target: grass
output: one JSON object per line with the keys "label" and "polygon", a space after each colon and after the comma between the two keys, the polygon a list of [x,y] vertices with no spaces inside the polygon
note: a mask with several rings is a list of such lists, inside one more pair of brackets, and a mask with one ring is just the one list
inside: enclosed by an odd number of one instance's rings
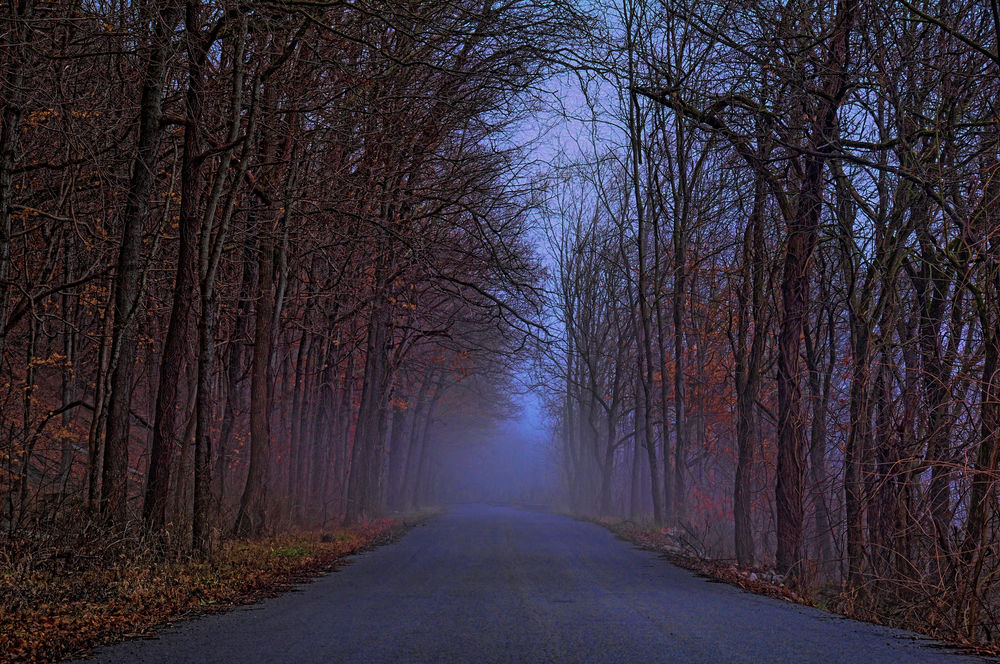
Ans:
{"label": "grass", "polygon": [[227,607],[256,602],[333,568],[346,556],[392,541],[402,535],[408,526],[400,519],[386,519],[330,532],[299,533],[252,541],[224,542],[208,561],[189,558],[168,559],[149,552],[122,552],[97,556],[78,555],[29,561],[9,554],[0,560],[0,662],[50,662],[87,653],[93,647],[152,632],[160,626],[199,615],[221,611]]}
{"label": "grass", "polygon": [[861,612],[849,609],[850,605],[838,587],[828,584],[800,592],[773,581],[773,575],[764,569],[754,570],[737,569],[730,561],[707,560],[678,545],[674,536],[656,526],[608,518],[587,519],[606,528],[620,538],[644,549],[658,552],[675,564],[702,576],[738,587],[749,592],[816,608],[866,622],[907,629],[938,639],[962,652],[993,657],[1000,657],[1000,646],[971,641],[952,631],[944,630],[919,618],[893,619],[872,610]]}

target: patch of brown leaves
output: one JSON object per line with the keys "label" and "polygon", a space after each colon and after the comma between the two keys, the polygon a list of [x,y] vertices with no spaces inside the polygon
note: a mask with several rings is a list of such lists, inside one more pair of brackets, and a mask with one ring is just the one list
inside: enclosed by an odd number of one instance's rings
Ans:
{"label": "patch of brown leaves", "polygon": [[661,553],[677,566],[690,570],[702,576],[739,587],[747,591],[809,606],[814,606],[813,602],[808,598],[783,585],[774,575],[762,570],[755,571],[738,569],[723,561],[706,560],[698,557],[687,550],[671,530],[652,527],[645,527],[630,521],[625,522],[608,519],[596,519],[595,522],[610,530],[619,537],[644,549]]}
{"label": "patch of brown leaves", "polygon": [[992,657],[1000,657],[1000,646],[970,641],[953,631],[943,630],[918,619],[896,620],[881,619],[871,611],[861,611],[849,608],[842,595],[836,594],[831,597],[820,597],[821,603],[817,604],[812,597],[801,594],[785,586],[778,575],[763,569],[753,570],[738,569],[725,561],[706,560],[699,557],[685,547],[682,540],[672,530],[607,518],[593,518],[592,521],[606,528],[620,538],[634,544],[640,548],[660,553],[672,563],[710,579],[736,586],[749,592],[803,605],[823,608],[857,620],[911,630],[939,640],[965,653]]}
{"label": "patch of brown leaves", "polygon": [[0,663],[47,662],[84,654],[95,646],[150,633],[165,624],[270,597],[294,584],[328,571],[346,556],[392,541],[404,533],[407,527],[400,519],[385,519],[328,533],[305,533],[252,541],[226,542],[207,562],[190,559],[165,560],[150,556],[122,557],[115,561],[84,559],[59,566],[32,567],[21,565],[0,566]]}

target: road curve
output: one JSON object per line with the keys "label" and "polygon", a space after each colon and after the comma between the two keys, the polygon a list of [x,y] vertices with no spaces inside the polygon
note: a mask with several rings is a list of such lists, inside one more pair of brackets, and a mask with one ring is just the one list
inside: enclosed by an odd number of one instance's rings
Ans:
{"label": "road curve", "polygon": [[952,653],[915,634],[861,623],[820,611],[746,593],[727,585],[709,582],[670,564],[653,553],[635,549],[598,526],[555,515],[484,506],[459,506],[413,530],[397,543],[352,558],[348,566],[282,596],[223,614],[190,621],[162,631],[156,639],[136,640],[101,649],[88,662],[126,663],[287,663],[338,662],[379,663],[442,662],[669,662],[674,664],[811,663],[905,664],[914,663],[970,664],[987,660]]}

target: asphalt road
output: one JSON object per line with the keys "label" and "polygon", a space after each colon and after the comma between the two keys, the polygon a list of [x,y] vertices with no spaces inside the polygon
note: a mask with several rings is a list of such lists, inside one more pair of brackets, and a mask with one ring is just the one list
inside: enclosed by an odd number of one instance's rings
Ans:
{"label": "asphalt road", "polygon": [[921,662],[955,664],[987,661],[952,653],[915,634],[868,625],[816,610],[750,594],[726,585],[708,582],[613,537],[601,527],[555,515],[484,506],[459,506],[413,530],[399,542],[352,558],[351,564],[300,589],[253,606],[187,622],[161,632],[158,638],[127,642],[97,651],[97,662],[202,663],[409,662],[669,662],[678,664],[777,663],[816,663],[903,664]]}

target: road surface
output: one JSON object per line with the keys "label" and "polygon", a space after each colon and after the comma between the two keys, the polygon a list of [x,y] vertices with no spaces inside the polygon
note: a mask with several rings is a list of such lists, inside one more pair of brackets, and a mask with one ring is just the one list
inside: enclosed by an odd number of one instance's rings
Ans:
{"label": "road surface", "polygon": [[638,550],[598,526],[555,515],[484,506],[459,506],[413,530],[397,543],[352,558],[349,565],[293,592],[252,606],[183,623],[162,631],[158,638],[126,642],[100,650],[90,662],[204,663],[409,662],[668,662],[678,664],[794,663],[902,664],[924,662],[955,664],[987,661],[953,653],[911,633],[868,625],[816,610],[746,593],[727,585],[709,582],[670,564],[654,553]]}

